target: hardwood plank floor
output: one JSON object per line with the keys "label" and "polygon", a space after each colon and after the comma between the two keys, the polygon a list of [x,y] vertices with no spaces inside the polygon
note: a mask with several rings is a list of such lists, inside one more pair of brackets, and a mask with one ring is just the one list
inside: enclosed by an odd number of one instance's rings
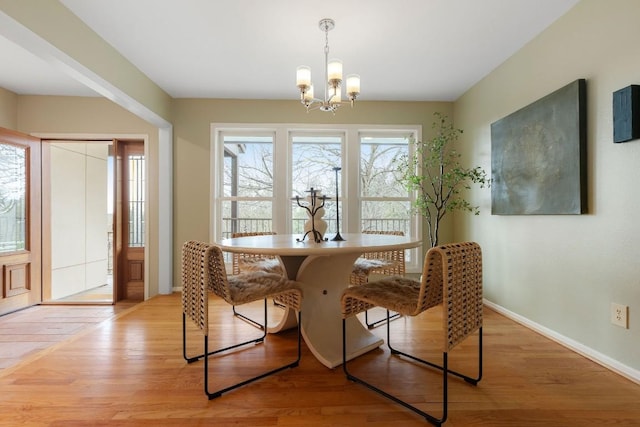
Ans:
{"label": "hardwood plank floor", "polygon": [[0,371],[13,366],[26,360],[31,356],[60,342],[64,341],[86,329],[114,316],[135,304],[126,302],[115,305],[40,305],[0,316]]}
{"label": "hardwood plank floor", "polygon": [[[330,370],[320,364],[304,345],[301,366],[269,377],[209,401],[203,393],[203,362],[187,364],[182,357],[181,307],[179,294],[156,297],[86,329],[15,366],[0,371],[0,426],[205,426],[420,426],[427,425],[423,419],[359,385],[347,381],[341,368]],[[640,426],[640,386],[485,308],[484,342],[484,377],[477,387],[451,378],[448,426]],[[385,346],[353,361],[353,370],[391,388],[426,409],[440,411],[441,381],[438,372],[390,357]],[[256,371],[291,359],[295,346],[295,332],[267,336],[267,343],[211,359],[212,388]],[[413,350],[422,356],[440,358],[439,353],[432,350],[441,334],[439,313],[435,310],[415,318],[402,318],[391,323],[398,346]],[[258,330],[232,317],[230,306],[212,298],[210,321],[212,326],[211,347],[236,336],[254,334]],[[451,362],[454,368],[473,371],[476,354],[473,338],[452,351]],[[197,352],[202,343],[201,335],[189,325],[189,352]],[[257,317],[260,305],[242,308]],[[270,307],[271,316],[279,316],[280,309]],[[385,336],[383,326],[375,333]]]}

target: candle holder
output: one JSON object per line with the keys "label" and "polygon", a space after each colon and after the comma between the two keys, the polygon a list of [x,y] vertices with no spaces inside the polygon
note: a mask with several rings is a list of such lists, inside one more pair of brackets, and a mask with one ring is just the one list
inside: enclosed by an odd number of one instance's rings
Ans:
{"label": "candle holder", "polygon": [[[319,196],[317,195],[319,191],[311,187],[308,193],[310,193],[309,200],[310,200],[309,205],[304,205],[300,203],[300,197],[296,195],[295,199],[298,206],[306,210],[310,218],[311,224],[311,229],[305,232],[302,238],[297,238],[296,241],[301,242],[305,240],[307,236],[311,234],[313,236],[313,240],[317,243],[329,240],[324,238],[322,233],[316,229],[315,218],[316,214],[324,207],[326,200],[330,200],[330,198],[326,196]],[[318,199],[320,203],[318,206]]]}
{"label": "candle holder", "polygon": [[336,229],[337,231],[335,236],[330,240],[335,241],[343,241],[345,240],[340,234],[339,208],[339,198],[338,194],[339,192],[338,177],[338,173],[341,169],[341,167],[334,167],[333,170],[335,171],[336,175]]}

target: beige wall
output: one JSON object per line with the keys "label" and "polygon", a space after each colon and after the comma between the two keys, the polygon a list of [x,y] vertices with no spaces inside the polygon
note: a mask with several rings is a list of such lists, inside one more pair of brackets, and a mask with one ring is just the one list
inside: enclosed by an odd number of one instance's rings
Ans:
{"label": "beige wall", "polygon": [[[640,140],[619,144],[612,143],[612,92],[632,84],[640,84],[640,3],[636,0],[583,0],[571,11],[479,83],[455,103],[455,124],[464,130],[465,152],[471,154],[471,161],[490,170],[491,154],[490,124],[541,97],[579,78],[587,79],[588,131],[588,182],[589,214],[576,216],[490,216],[490,190],[473,190],[471,198],[482,206],[483,213],[479,217],[456,215],[455,238],[476,240],[483,246],[485,257],[485,295],[487,299],[539,325],[613,360],[621,363],[640,379],[640,360],[640,233],[638,185],[640,181]],[[626,330],[610,324],[610,305],[612,301],[630,306],[630,329]]]}
{"label": "beige wall", "polygon": [[[142,77],[128,65],[115,75],[99,66],[117,57],[93,37],[91,53],[76,43],[64,42],[59,47],[127,94],[117,102],[126,106],[131,99],[138,99],[143,105],[141,116],[150,110],[174,124],[174,224],[173,245],[174,285],[179,283],[179,247],[187,238],[207,239],[209,235],[209,164],[210,122],[305,123],[422,124],[427,134],[432,111],[454,112],[456,127],[463,128],[464,161],[490,170],[490,124],[577,78],[587,78],[588,106],[588,156],[589,214],[577,216],[490,216],[490,190],[473,189],[470,194],[472,202],[481,206],[481,216],[457,214],[442,241],[474,239],[481,243],[485,251],[485,295],[490,301],[605,358],[632,370],[640,378],[640,266],[636,241],[640,233],[636,218],[640,203],[635,187],[640,178],[640,141],[612,144],[611,92],[631,84],[640,84],[640,27],[636,22],[640,12],[638,0],[582,0],[574,9],[466,93],[455,104],[429,103],[359,102],[353,111],[346,107],[333,116],[316,112],[307,114],[297,101],[170,100],[154,86],[146,83],[143,95],[132,85]],[[19,96],[0,89],[0,125],[28,133],[132,133],[150,135],[150,177],[159,177],[157,129],[106,99]],[[57,6],[44,21],[33,13],[34,0],[25,3],[0,0],[3,9],[39,34],[57,40],[58,22],[70,22],[70,33],[61,32],[68,40],[86,30]],[[612,326],[609,321],[609,304],[613,301],[630,306],[630,330]],[[148,237],[152,255],[150,273],[151,296],[157,292],[157,236],[153,233]],[[157,224],[158,203],[157,182],[151,182],[149,222]]]}
{"label": "beige wall", "polygon": [[0,87],[0,126],[9,129],[15,129],[17,125],[17,106],[18,96],[14,93]]}
{"label": "beige wall", "polygon": [[[192,239],[209,240],[209,219],[210,211],[209,170],[211,132],[210,123],[281,123],[390,124],[412,124],[423,125],[423,136],[429,136],[434,112],[437,111],[452,116],[452,103],[424,102],[358,102],[354,108],[344,106],[334,115],[317,111],[308,113],[298,101],[216,100],[194,99],[175,99],[173,104],[174,148],[174,284],[180,284],[180,248],[183,242]],[[450,231],[445,224],[442,236],[444,242],[450,235]]]}
{"label": "beige wall", "polygon": [[[208,240],[209,236],[210,212],[209,193],[210,123],[301,123],[414,124],[423,125],[423,135],[429,135],[433,113],[437,111],[452,116],[453,108],[452,103],[424,102],[359,102],[354,109],[345,107],[334,116],[317,111],[307,114],[298,101],[258,101],[183,99],[177,99],[173,101],[174,149],[174,189],[173,282],[175,287],[180,285],[180,250],[183,242],[190,239]],[[157,129],[107,100],[96,98],[37,96],[18,96],[16,130],[42,135],[69,134],[89,135],[94,134],[144,134],[149,136],[149,162],[151,182],[149,221],[151,232],[148,240],[150,248],[149,273],[150,297],[158,293],[157,274],[157,236],[154,230],[157,223],[157,173],[164,173],[157,168]],[[451,230],[445,223],[442,241],[450,240]]]}

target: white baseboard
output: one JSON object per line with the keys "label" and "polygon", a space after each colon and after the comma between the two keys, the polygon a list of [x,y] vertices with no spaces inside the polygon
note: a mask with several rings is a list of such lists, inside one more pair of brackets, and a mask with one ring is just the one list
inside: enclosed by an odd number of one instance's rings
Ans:
{"label": "white baseboard", "polygon": [[625,365],[614,359],[545,327],[532,321],[490,301],[483,299],[484,303],[487,307],[512,320],[546,337],[591,360],[616,373],[636,383],[640,384],[640,371]]}

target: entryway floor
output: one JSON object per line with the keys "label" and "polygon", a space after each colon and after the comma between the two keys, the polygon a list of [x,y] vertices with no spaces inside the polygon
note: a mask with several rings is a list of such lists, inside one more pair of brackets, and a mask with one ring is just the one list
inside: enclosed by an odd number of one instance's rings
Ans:
{"label": "entryway floor", "polygon": [[133,306],[135,302],[123,302],[116,305],[43,305],[34,306],[26,309],[0,316],[0,370],[11,367],[85,330],[104,321]]}
{"label": "entryway floor", "polygon": [[107,284],[97,287],[75,294],[62,298],[55,300],[57,302],[78,302],[91,303],[89,302],[98,303],[113,303],[113,287],[109,282]]}

